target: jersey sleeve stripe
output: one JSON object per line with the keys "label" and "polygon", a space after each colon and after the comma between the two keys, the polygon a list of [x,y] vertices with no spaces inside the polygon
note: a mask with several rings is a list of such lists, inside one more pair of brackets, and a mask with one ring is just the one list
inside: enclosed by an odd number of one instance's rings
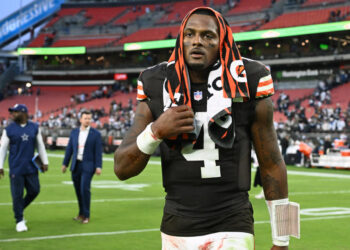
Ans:
{"label": "jersey sleeve stripe", "polygon": [[260,98],[270,96],[274,94],[274,87],[272,78],[270,74],[261,78],[260,79],[258,85],[256,94],[256,98]]}
{"label": "jersey sleeve stripe", "polygon": [[257,89],[257,93],[261,92],[262,91],[266,91],[272,89],[274,89],[272,81],[269,85],[261,86],[260,88],[260,85]]}
{"label": "jersey sleeve stripe", "polygon": [[148,96],[144,95],[137,94],[137,95],[136,99],[139,100],[144,100],[148,98],[146,97]]}
{"label": "jersey sleeve stripe", "polygon": [[140,100],[144,100],[148,98],[147,97],[144,92],[143,88],[143,84],[142,81],[138,80],[137,89],[137,95],[136,99],[140,101]]}
{"label": "jersey sleeve stripe", "polygon": [[145,95],[144,91],[142,89],[138,89],[137,92],[137,94],[144,95]]}
{"label": "jersey sleeve stripe", "polygon": [[257,98],[259,98],[273,95],[274,93],[274,89],[272,89],[274,88],[263,91],[257,92],[256,97]]}
{"label": "jersey sleeve stripe", "polygon": [[260,78],[259,82],[262,82],[267,81],[271,79],[272,79],[271,74],[265,76]]}
{"label": "jersey sleeve stripe", "polygon": [[271,76],[272,75],[267,76],[270,78],[265,77],[261,78],[259,82],[258,87],[262,87],[268,85],[273,82]]}

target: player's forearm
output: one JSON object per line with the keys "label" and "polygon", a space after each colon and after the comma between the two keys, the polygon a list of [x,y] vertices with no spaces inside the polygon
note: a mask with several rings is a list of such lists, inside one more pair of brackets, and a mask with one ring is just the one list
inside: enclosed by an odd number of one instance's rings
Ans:
{"label": "player's forearm", "polygon": [[[138,175],[146,166],[152,152],[141,151],[144,149],[143,147],[139,148],[137,141],[139,136],[145,135],[144,131],[147,130],[147,126],[153,121],[153,117],[151,112],[147,104],[143,102],[138,104],[135,114],[134,123],[129,130],[127,134],[124,138],[121,145],[118,148],[115,153],[114,160],[114,171],[118,178],[122,180],[125,180],[134,176]],[[146,150],[148,145],[147,141],[147,137],[146,137],[142,146],[146,143]]]}
{"label": "player's forearm", "polygon": [[115,153],[114,159],[114,171],[117,177],[121,180],[125,180],[134,176],[138,175],[144,169],[148,162],[150,155],[145,154],[140,151],[135,142],[135,143],[126,147],[121,146]]}
{"label": "player's forearm", "polygon": [[257,155],[261,172],[261,178],[265,194],[266,200],[282,199],[288,197],[287,177],[287,173],[284,161],[278,147],[277,135],[273,125],[273,106],[272,101],[268,98],[257,102],[255,120],[251,128],[253,145]]}
{"label": "player's forearm", "polygon": [[288,193],[287,174],[286,169],[283,164],[280,166],[274,166],[267,168],[261,168],[261,178],[265,195],[266,200],[274,200],[286,198],[288,197]]}

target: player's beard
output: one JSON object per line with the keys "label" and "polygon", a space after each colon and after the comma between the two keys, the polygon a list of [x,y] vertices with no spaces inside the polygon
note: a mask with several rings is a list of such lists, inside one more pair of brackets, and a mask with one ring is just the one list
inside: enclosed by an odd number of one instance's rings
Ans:
{"label": "player's beard", "polygon": [[24,117],[23,119],[22,115],[15,115],[17,116],[13,116],[13,121],[19,124],[23,123]]}
{"label": "player's beard", "polygon": [[204,63],[192,63],[188,65],[188,68],[191,70],[198,71],[202,71],[206,69]]}
{"label": "player's beard", "polygon": [[22,120],[19,116],[17,116],[13,118],[13,121],[17,123],[21,123],[21,119]]}

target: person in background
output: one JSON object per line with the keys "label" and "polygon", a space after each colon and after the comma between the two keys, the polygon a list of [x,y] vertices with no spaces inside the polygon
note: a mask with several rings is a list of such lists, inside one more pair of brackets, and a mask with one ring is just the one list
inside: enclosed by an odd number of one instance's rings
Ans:
{"label": "person in background", "polygon": [[65,173],[71,159],[72,159],[71,167],[70,169],[72,173],[72,179],[77,198],[78,199],[79,211],[77,216],[73,218],[75,220],[85,224],[89,223],[90,219],[91,181],[94,174],[100,175],[102,170],[102,141],[100,131],[90,127],[92,119],[92,112],[85,110],[81,112],[80,123],[80,127],[72,130],[66,150],[62,167],[62,172]]}
{"label": "person in background", "polygon": [[[27,231],[28,229],[26,222],[23,216],[24,209],[29,206],[32,201],[36,198],[40,191],[40,186],[37,167],[34,164],[32,160],[34,156],[36,144],[42,164],[39,166],[41,171],[46,172],[48,169],[48,159],[45,147],[40,130],[38,125],[28,120],[28,109],[25,104],[17,104],[9,109],[13,122],[8,125],[4,130],[1,138],[0,155],[0,178],[4,176],[4,171],[3,166],[6,156],[8,146],[9,148],[9,171],[13,209],[16,221],[16,231],[19,232]],[[26,190],[26,194],[24,197],[24,188]]]}

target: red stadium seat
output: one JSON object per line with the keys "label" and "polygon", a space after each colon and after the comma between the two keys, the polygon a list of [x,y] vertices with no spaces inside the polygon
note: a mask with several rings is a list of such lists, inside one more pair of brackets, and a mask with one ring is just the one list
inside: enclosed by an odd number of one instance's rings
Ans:
{"label": "red stadium seat", "polygon": [[146,10],[147,6],[150,10],[150,11],[154,11],[155,7],[155,5],[142,5],[140,10],[132,11],[129,7],[129,11],[126,14],[115,20],[116,21],[112,24],[119,25],[121,25],[130,23],[135,21],[138,17],[143,15],[146,14]]}
{"label": "red stadium seat", "polygon": [[123,13],[127,8],[128,7],[102,7],[98,8],[87,8],[86,11],[85,16],[91,19],[84,26],[89,27],[97,25],[102,25],[107,23],[111,21],[116,17],[117,17]]}
{"label": "red stadium seat", "polygon": [[340,3],[345,2],[345,0],[308,0],[301,6],[304,7],[320,5],[325,5],[329,4]]}
{"label": "red stadium seat", "polygon": [[44,45],[45,39],[45,37],[49,34],[40,34],[27,46],[30,47],[42,47]]}
{"label": "red stadium seat", "polygon": [[161,24],[167,24],[180,22],[184,18],[188,11],[192,10],[193,8],[198,7],[203,5],[203,1],[199,0],[193,0],[191,1],[187,1],[185,5],[184,2],[175,2],[171,8],[169,9],[169,13],[164,16],[156,23]]}
{"label": "red stadium seat", "polygon": [[52,44],[52,47],[61,47],[76,46],[95,47],[103,47],[109,45],[119,39],[122,36],[119,34],[117,34],[113,37],[114,36],[103,38],[90,37],[84,38],[77,38],[73,37],[69,39],[62,39],[58,40]]}
{"label": "red stadium seat", "polygon": [[237,5],[226,13],[224,14],[227,16],[231,16],[231,15],[247,13],[252,12],[256,12],[261,11],[270,7],[271,3],[271,0],[241,0]]}
{"label": "red stadium seat", "polygon": [[143,41],[160,40],[166,39],[169,34],[171,34],[172,38],[176,38],[177,35],[179,31],[179,26],[165,26],[167,27],[151,28],[142,29],[134,33],[133,33],[126,37],[118,41],[118,44]]}
{"label": "red stadium seat", "polygon": [[261,26],[259,29],[262,30],[267,29],[280,28],[297,26],[308,25],[314,24],[327,23],[329,19],[331,11],[341,10],[342,15],[347,14],[350,10],[350,6],[344,6],[342,7],[337,7],[318,10],[304,11],[286,13]]}
{"label": "red stadium seat", "polygon": [[64,8],[60,10],[53,19],[49,20],[51,21],[44,27],[50,27],[60,19],[63,17],[68,16],[73,16],[84,10],[81,8]]}

